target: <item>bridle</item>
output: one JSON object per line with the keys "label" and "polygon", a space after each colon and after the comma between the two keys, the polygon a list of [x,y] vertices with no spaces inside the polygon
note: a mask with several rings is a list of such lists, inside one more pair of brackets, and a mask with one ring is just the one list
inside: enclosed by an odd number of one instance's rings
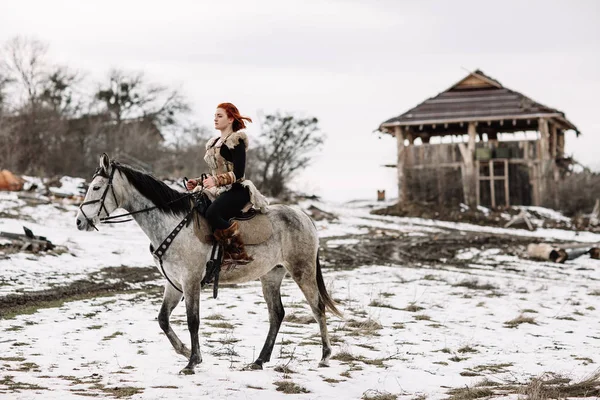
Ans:
{"label": "bridle", "polygon": [[[103,211],[107,215],[104,217],[99,219],[100,223],[122,223],[132,221],[133,218],[122,220],[117,220],[117,219],[134,215],[140,213],[150,211],[159,207],[156,205],[124,214],[110,216],[105,204],[106,198],[110,189],[114,200],[118,209],[118,201],[115,194],[113,184],[113,179],[115,172],[118,168],[116,163],[112,162],[109,165],[113,168],[108,176],[105,173],[103,168],[99,167],[95,172],[92,178],[92,182],[97,176],[108,178],[108,182],[101,197],[99,199],[86,201],[80,204],[79,209],[86,220],[94,229],[98,231],[98,229],[91,218],[87,216],[83,209],[83,206],[92,204],[101,203],[98,212],[94,218],[99,217]],[[176,202],[193,195],[193,193],[187,193],[182,196],[166,204],[170,204]]]}
{"label": "bridle", "polygon": [[[96,200],[86,201],[80,204],[79,209],[86,220],[92,227],[98,231],[98,229],[93,222],[93,220],[88,217],[83,210],[83,206],[92,204],[101,203],[97,214],[94,218],[98,218],[101,223],[119,223],[132,221],[134,218],[114,221],[114,219],[130,216],[140,213],[149,211],[158,208],[156,205],[139,210],[114,216],[110,216],[105,204],[109,189],[110,189],[118,209],[118,201],[115,194],[113,184],[113,179],[115,172],[118,168],[116,163],[112,162],[109,165],[113,168],[107,177],[104,169],[100,167],[96,170],[92,178],[92,182],[98,176],[108,178],[108,182],[101,197]],[[182,293],[184,292],[174,284],[168,276],[164,268],[162,259],[166,251],[170,246],[174,239],[178,234],[191,220],[194,209],[192,208],[188,214],[183,219],[163,241],[156,250],[151,247],[152,254],[158,259],[163,275],[172,286],[178,291]],[[171,201],[166,204],[170,204],[197,194],[193,192],[188,192],[179,198]],[[107,217],[99,218],[102,211],[106,214]],[[216,290],[214,295],[216,299]]]}
{"label": "bridle", "polygon": [[100,203],[100,207],[97,214],[94,219],[100,216],[103,210],[107,216],[104,218],[100,218],[100,222],[104,222],[105,218],[110,218],[109,213],[105,205],[105,200],[108,194],[110,188],[116,205],[118,202],[114,190],[112,183],[113,181],[114,174],[117,169],[113,162],[111,163],[112,169],[111,173],[107,176],[104,172],[104,169],[100,167],[96,170],[92,178],[92,182],[97,176],[100,176],[108,178],[108,182],[101,197],[99,199],[86,201],[80,204],[79,209],[86,220],[94,229],[98,231],[98,229],[91,218],[87,216],[87,215],[83,209],[84,206],[93,204]]}

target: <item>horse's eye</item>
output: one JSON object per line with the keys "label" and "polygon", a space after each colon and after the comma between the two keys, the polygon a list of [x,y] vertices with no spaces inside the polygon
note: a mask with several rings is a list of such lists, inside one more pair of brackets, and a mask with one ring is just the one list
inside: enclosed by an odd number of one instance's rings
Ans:
{"label": "horse's eye", "polygon": [[100,188],[100,186],[94,186],[93,189],[95,191],[99,190]]}

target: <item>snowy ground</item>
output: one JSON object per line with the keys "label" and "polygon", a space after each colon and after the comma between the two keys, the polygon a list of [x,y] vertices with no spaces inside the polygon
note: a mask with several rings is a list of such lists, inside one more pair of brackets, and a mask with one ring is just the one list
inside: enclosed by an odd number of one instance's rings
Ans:
{"label": "snowy ground", "polygon": [[[457,264],[446,260],[415,265],[367,264],[351,269],[325,262],[324,277],[333,298],[339,303],[345,319],[330,316],[329,327],[335,352],[329,368],[317,368],[321,352],[318,329],[300,292],[291,279],[284,280],[282,292],[287,315],[269,364],[261,371],[241,370],[258,356],[268,329],[266,308],[258,281],[234,287],[222,286],[215,301],[207,289],[201,300],[201,342],[203,361],[192,377],[177,374],[187,361],[173,351],[156,320],[162,294],[150,282],[144,291],[67,302],[57,307],[0,320],[0,397],[10,399],[75,399],[84,396],[160,399],[216,398],[221,399],[361,399],[391,392],[401,399],[445,399],[449,388],[472,386],[483,381],[524,383],[548,370],[578,380],[598,370],[600,359],[600,262],[585,256],[562,265],[525,260],[500,249],[467,247],[456,256]],[[109,266],[152,266],[147,239],[135,225],[102,226],[100,232],[80,233],[74,227],[75,205],[26,206],[13,194],[0,194],[0,231],[21,233],[23,225],[69,250],[59,255],[8,254],[9,259],[0,259],[0,296],[46,289],[68,284]],[[423,238],[481,232],[527,237],[600,243],[600,235],[554,230],[522,231],[427,220],[369,215],[370,203],[355,203],[345,206],[311,203],[338,216],[338,220],[317,222],[323,246],[334,249],[350,249],[382,230],[402,238]],[[188,342],[183,305],[178,306],[172,318],[177,332]],[[277,388],[295,388],[300,394],[286,394]],[[23,220],[27,213],[35,222]]]}

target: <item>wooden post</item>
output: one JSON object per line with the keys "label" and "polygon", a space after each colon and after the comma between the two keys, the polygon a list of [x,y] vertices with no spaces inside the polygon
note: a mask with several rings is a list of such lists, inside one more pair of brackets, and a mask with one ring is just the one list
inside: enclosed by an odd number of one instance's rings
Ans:
{"label": "wooden post", "polygon": [[414,135],[412,131],[407,128],[406,127],[405,137],[406,135],[405,139],[408,139],[409,143],[409,145],[414,145]]}
{"label": "wooden post", "polygon": [[466,179],[463,183],[463,189],[466,201],[469,206],[473,207],[477,205],[477,199],[475,198],[476,184],[474,181],[475,177],[474,164],[476,140],[476,125],[474,122],[470,122],[468,126],[468,141],[467,154],[463,154],[463,162],[465,163],[466,171]]}
{"label": "wooden post", "polygon": [[[540,161],[540,166],[538,173],[539,184],[538,186],[539,194],[538,198],[541,202],[545,199],[549,199],[548,186],[547,182],[549,170],[550,158],[550,150],[549,146],[550,136],[548,122],[548,120],[544,118],[539,118],[538,124],[540,135],[540,154],[537,156]],[[544,202],[538,205],[546,205]]]}
{"label": "wooden post", "polygon": [[504,162],[505,183],[505,204],[508,208],[510,206],[509,187],[509,168],[508,159],[505,159]]}
{"label": "wooden post", "polygon": [[496,207],[495,194],[495,183],[494,168],[493,163],[494,161],[490,159],[489,161],[490,175],[489,175],[491,199],[491,208],[495,208]]}
{"label": "wooden post", "polygon": [[544,118],[539,118],[538,123],[540,135],[540,152],[539,159],[546,160],[550,158],[549,141],[549,131],[548,120]]}
{"label": "wooden post", "polygon": [[404,143],[404,131],[402,127],[396,125],[395,130],[395,134],[397,141],[397,159],[398,193],[398,199],[401,204],[407,200],[407,195],[405,178],[404,171],[405,148]]}
{"label": "wooden post", "polygon": [[551,157],[554,161],[555,160],[557,155],[557,126],[554,124],[550,124],[550,142],[551,146],[550,151]]}
{"label": "wooden post", "polygon": [[557,134],[557,157],[563,158],[564,154],[565,140],[564,131],[558,131]]}

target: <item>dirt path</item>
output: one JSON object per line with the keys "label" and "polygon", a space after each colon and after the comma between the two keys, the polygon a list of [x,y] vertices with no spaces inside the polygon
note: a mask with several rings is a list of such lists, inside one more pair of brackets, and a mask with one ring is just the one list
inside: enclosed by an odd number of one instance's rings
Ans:
{"label": "dirt path", "polygon": [[64,286],[60,286],[45,290],[11,294],[7,296],[0,297],[0,319],[10,318],[20,314],[30,314],[41,308],[56,307],[67,301],[98,297],[139,290],[139,284],[143,284],[144,288],[156,288],[155,284],[151,283],[162,277],[155,267],[129,267],[121,266],[105,268],[90,275],[88,279],[75,281]]}

